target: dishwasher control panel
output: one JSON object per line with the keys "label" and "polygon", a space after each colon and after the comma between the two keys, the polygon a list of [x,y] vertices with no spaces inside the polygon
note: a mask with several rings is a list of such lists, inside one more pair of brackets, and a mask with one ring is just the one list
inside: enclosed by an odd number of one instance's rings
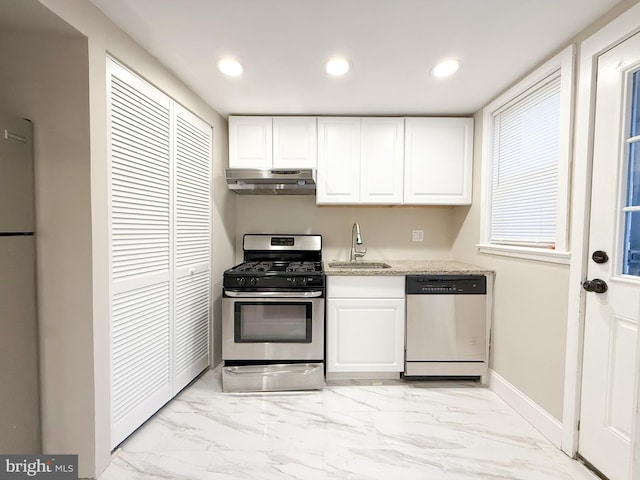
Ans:
{"label": "dishwasher control panel", "polygon": [[408,275],[406,278],[406,294],[413,295],[455,294],[455,295],[466,294],[486,294],[486,277],[483,275]]}

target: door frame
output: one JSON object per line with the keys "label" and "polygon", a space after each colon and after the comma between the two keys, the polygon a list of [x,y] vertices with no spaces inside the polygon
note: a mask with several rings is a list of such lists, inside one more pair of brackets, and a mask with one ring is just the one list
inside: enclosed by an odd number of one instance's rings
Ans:
{"label": "door frame", "polygon": [[[581,287],[582,281],[586,278],[589,255],[588,245],[589,233],[595,109],[597,60],[599,56],[640,31],[640,4],[637,4],[585,40],[580,44],[578,82],[578,92],[576,101],[572,192],[571,197],[571,209],[570,238],[572,239],[569,284],[567,335],[562,433],[561,449],[573,458],[578,450],[578,427],[580,416],[580,405],[582,366],[582,357],[584,342],[585,296]],[[640,480],[640,415],[636,415],[635,424],[632,428],[632,474],[629,478]],[[640,411],[640,395],[636,392],[636,412]],[[640,362],[636,362],[636,379],[640,374]],[[640,346],[640,335],[638,341]]]}

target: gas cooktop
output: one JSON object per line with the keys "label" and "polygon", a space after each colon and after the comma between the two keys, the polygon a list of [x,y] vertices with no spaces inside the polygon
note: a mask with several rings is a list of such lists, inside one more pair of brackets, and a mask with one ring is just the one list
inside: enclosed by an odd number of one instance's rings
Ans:
{"label": "gas cooktop", "polygon": [[252,274],[269,273],[278,273],[282,272],[289,273],[322,273],[322,266],[321,262],[284,262],[262,261],[250,261],[238,265],[228,270],[228,272],[235,274],[241,274],[248,273]]}
{"label": "gas cooktop", "polygon": [[243,237],[243,252],[244,262],[229,269],[224,273],[223,284],[224,289],[246,289],[257,290],[262,289],[269,290],[281,288],[291,290],[324,287],[324,275],[322,266],[321,245],[321,235],[278,235],[248,234]]}

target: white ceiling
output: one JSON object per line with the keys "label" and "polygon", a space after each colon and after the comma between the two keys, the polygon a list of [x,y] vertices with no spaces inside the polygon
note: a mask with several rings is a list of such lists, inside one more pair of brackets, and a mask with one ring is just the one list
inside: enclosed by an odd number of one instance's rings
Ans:
{"label": "white ceiling", "polygon": [[[223,116],[228,114],[461,115],[473,113],[614,5],[618,0],[90,0],[104,13],[187,84]],[[458,57],[464,66],[454,77],[446,80],[431,77],[428,70],[445,57]],[[324,63],[334,55],[345,55],[352,63],[352,70],[343,78],[329,77],[324,70]],[[223,56],[235,56],[244,66],[245,72],[241,78],[227,78],[217,71],[216,63]]]}

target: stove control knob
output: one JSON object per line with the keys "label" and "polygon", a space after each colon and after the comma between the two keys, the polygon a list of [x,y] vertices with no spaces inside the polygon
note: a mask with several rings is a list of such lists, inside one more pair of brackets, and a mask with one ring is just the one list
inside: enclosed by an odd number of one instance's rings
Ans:
{"label": "stove control knob", "polygon": [[251,286],[255,286],[256,284],[256,278],[254,277],[250,277],[249,280],[249,285]]}
{"label": "stove control knob", "polygon": [[244,286],[245,282],[245,277],[236,277],[236,282],[238,286]]}
{"label": "stove control knob", "polygon": [[302,277],[301,279],[300,277],[300,282],[299,282],[301,286],[306,286],[307,282],[307,278],[306,277]]}
{"label": "stove control knob", "polygon": [[292,277],[290,278],[289,279],[289,280],[292,286],[297,286],[297,279],[296,277]]}

